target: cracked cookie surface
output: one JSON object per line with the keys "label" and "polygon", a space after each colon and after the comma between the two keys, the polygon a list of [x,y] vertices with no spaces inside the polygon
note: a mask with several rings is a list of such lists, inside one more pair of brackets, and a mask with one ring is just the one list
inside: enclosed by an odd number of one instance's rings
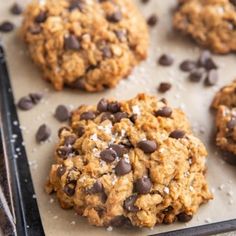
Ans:
{"label": "cracked cookie surface", "polygon": [[44,78],[52,83],[56,90],[61,90],[65,85],[77,89],[82,89],[92,92],[99,91],[116,86],[119,81],[129,75],[135,65],[146,58],[149,38],[146,23],[137,8],[131,0],[57,0],[46,0],[44,1],[34,1],[28,7],[25,13],[22,28],[22,34],[24,40],[28,46],[30,54],[34,62],[40,67],[43,72]]}
{"label": "cracked cookie surface", "polygon": [[174,16],[173,23],[175,28],[185,34],[189,35],[196,41],[201,45],[208,48],[214,52],[223,54],[236,51],[236,2],[232,0],[180,0],[178,8]]}
{"label": "cracked cookie surface", "polygon": [[180,109],[172,109],[166,102],[155,97],[144,94],[140,94],[131,100],[121,102],[103,99],[95,106],[81,106],[73,113],[70,127],[61,128],[59,132],[59,141],[55,153],[56,163],[52,165],[46,189],[49,194],[55,192],[62,208],[74,208],[78,214],[87,217],[90,224],[98,226],[119,226],[125,224],[141,227],[151,227],[161,223],[172,223],[177,219],[183,222],[189,221],[202,203],[205,203],[212,198],[205,177],[205,164],[207,152],[202,142],[193,135],[185,115]]}

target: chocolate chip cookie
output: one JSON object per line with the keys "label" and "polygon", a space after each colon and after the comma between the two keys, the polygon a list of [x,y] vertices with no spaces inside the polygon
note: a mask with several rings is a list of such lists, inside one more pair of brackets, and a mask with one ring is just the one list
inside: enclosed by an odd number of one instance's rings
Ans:
{"label": "chocolate chip cookie", "polygon": [[59,141],[55,153],[56,163],[52,165],[46,189],[49,194],[55,192],[62,208],[74,208],[79,215],[87,217],[90,224],[98,226],[119,226],[128,224],[139,227],[151,227],[161,223],[172,223],[177,219],[183,222],[189,221],[202,203],[205,203],[212,198],[205,177],[205,163],[207,152],[202,142],[193,135],[185,115],[181,110],[171,108],[167,102],[145,94],[140,94],[131,100],[120,102],[113,100],[101,99],[96,106],[81,106],[73,112],[70,127],[64,127],[59,130]]}
{"label": "chocolate chip cookie", "polygon": [[203,46],[208,48],[214,52],[217,53],[223,54],[231,52],[236,51],[236,1],[228,0],[183,0],[179,1],[179,5],[175,13],[173,21],[174,27],[185,34],[189,35],[198,43]]}
{"label": "chocolate chip cookie", "polygon": [[44,1],[35,1],[29,5],[25,12],[22,30],[23,39],[27,43],[31,57],[38,66],[42,69],[45,79],[51,82],[54,86],[56,90],[61,90],[66,86],[77,89],[82,89],[91,92],[98,91],[116,86],[121,79],[127,77],[135,66],[142,60],[146,58],[149,38],[146,23],[138,10],[132,1],[127,0],[46,0]]}

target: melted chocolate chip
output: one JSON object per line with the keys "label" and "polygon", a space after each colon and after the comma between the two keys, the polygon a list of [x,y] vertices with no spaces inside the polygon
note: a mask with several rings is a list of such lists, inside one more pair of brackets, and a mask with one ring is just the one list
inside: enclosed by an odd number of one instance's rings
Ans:
{"label": "melted chocolate chip", "polygon": [[161,82],[158,88],[158,91],[162,93],[164,93],[171,89],[172,86],[171,83],[166,82],[162,82],[162,84]]}
{"label": "melted chocolate chip", "polygon": [[91,188],[87,190],[87,193],[90,194],[94,194],[103,192],[103,186],[101,182],[100,181],[96,181],[98,182],[95,182]]}
{"label": "melted chocolate chip", "polygon": [[92,111],[87,111],[89,112],[85,112],[80,115],[80,120],[94,120],[96,117],[95,113]]}
{"label": "melted chocolate chip", "polygon": [[142,194],[146,194],[150,192],[152,185],[152,184],[151,180],[147,177],[143,177],[138,179],[137,180],[135,183],[135,188],[138,193]]}
{"label": "melted chocolate chip", "polygon": [[101,159],[106,162],[109,163],[113,162],[116,158],[117,156],[116,152],[114,150],[110,149],[107,149],[103,150],[100,154]]}
{"label": "melted chocolate chip", "polygon": [[165,66],[171,66],[174,62],[174,60],[172,56],[168,54],[165,54],[161,55],[158,61],[160,65]]}
{"label": "melted chocolate chip", "polygon": [[58,106],[57,107],[55,113],[55,117],[58,121],[63,122],[68,121],[71,115],[71,114],[68,108],[64,105],[60,105]]}
{"label": "melted chocolate chip", "polygon": [[4,32],[5,33],[13,31],[15,26],[14,25],[14,24],[8,21],[4,21],[6,22],[2,22],[0,25],[0,32]]}
{"label": "melted chocolate chip", "polygon": [[65,48],[67,50],[79,50],[80,48],[80,43],[76,36],[74,35],[69,35],[69,36],[64,38]]}
{"label": "melted chocolate chip", "polygon": [[125,209],[130,212],[135,212],[139,211],[139,208],[138,207],[134,205],[138,197],[138,195],[131,195],[131,196],[127,198],[124,202],[124,209]]}
{"label": "melted chocolate chip", "polygon": [[98,103],[97,106],[97,110],[100,112],[106,112],[108,108],[108,101],[106,99],[102,98]]}
{"label": "melted chocolate chip", "polygon": [[36,141],[39,142],[46,141],[51,135],[51,129],[45,124],[44,124],[40,126],[37,131],[36,136]]}
{"label": "melted chocolate chip", "polygon": [[64,166],[59,166],[57,170],[57,172],[56,172],[58,177],[62,177],[64,175],[66,171],[66,167]]}
{"label": "melted chocolate chip", "polygon": [[144,141],[140,141],[137,145],[138,149],[139,148],[145,153],[149,154],[155,152],[157,149],[157,145],[155,141],[151,140],[142,140]]}
{"label": "melted chocolate chip", "polygon": [[190,215],[189,215],[184,212],[182,213],[180,213],[177,217],[179,222],[189,222],[192,218],[194,216]]}
{"label": "melted chocolate chip", "polygon": [[121,11],[117,10],[117,11],[108,16],[107,15],[107,19],[109,22],[116,23],[120,22],[122,19],[122,15]]}
{"label": "melted chocolate chip", "polygon": [[128,118],[128,114],[125,112],[118,112],[114,114],[114,121],[117,123],[121,121],[122,119],[127,118]]}
{"label": "melted chocolate chip", "polygon": [[117,144],[112,144],[108,147],[111,149],[115,151],[118,157],[123,157],[124,154],[128,153],[127,147],[126,149],[123,145]]}
{"label": "melted chocolate chip", "polygon": [[35,21],[37,23],[42,23],[46,21],[47,17],[47,13],[44,11],[40,11],[40,13],[36,16]]}
{"label": "melted chocolate chip", "polygon": [[157,111],[156,111],[155,115],[158,117],[159,116],[169,118],[167,117],[171,117],[172,113],[172,109],[169,107],[166,106],[162,108]]}
{"label": "melted chocolate chip", "polygon": [[197,63],[191,60],[184,60],[180,65],[180,69],[185,72],[190,72],[194,69],[195,69],[197,65],[195,64]]}
{"label": "melted chocolate chip", "polygon": [[169,137],[172,138],[176,139],[180,139],[184,138],[185,134],[186,133],[182,130],[177,130],[179,129],[175,130],[174,131],[170,133]]}
{"label": "melted chocolate chip", "polygon": [[122,176],[128,174],[131,170],[132,169],[131,164],[126,161],[125,159],[121,159],[117,164],[115,168],[115,172],[117,176]]}

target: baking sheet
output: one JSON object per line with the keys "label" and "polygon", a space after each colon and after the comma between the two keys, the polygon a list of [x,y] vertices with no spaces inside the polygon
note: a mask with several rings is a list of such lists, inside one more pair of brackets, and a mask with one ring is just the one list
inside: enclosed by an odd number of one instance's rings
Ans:
{"label": "baking sheet", "polygon": [[[147,4],[141,4],[139,0],[135,1],[146,18],[155,12],[160,18],[158,26],[150,29],[151,41],[148,59],[133,71],[129,79],[121,82],[117,88],[100,93],[90,94],[67,89],[62,92],[55,92],[51,85],[40,79],[42,75],[27,55],[25,45],[21,42],[17,31],[2,36],[5,44],[9,69],[16,101],[30,92],[41,92],[45,93],[45,99],[31,111],[25,112],[19,111],[19,115],[35,188],[37,199],[46,235],[91,235],[134,235],[138,236],[162,232],[232,219],[236,218],[235,204],[236,200],[236,167],[226,164],[220,157],[212,143],[213,127],[213,116],[209,111],[209,106],[214,94],[221,86],[230,82],[236,76],[235,55],[221,56],[214,56],[219,68],[220,79],[217,86],[209,88],[204,87],[203,83],[192,83],[187,81],[187,75],[178,69],[179,64],[185,59],[197,59],[200,49],[192,42],[172,30],[171,23],[171,13],[176,3],[175,0],[158,1],[154,0]],[[57,130],[62,124],[56,121],[53,115],[55,108],[60,104],[68,104],[72,108],[84,104],[95,104],[102,97],[113,97],[119,99],[128,99],[140,92],[145,92],[162,97],[156,90],[157,85],[164,80],[172,83],[173,87],[165,96],[173,106],[182,108],[187,114],[193,126],[196,135],[200,137],[207,147],[209,152],[207,164],[208,168],[207,177],[210,187],[214,193],[214,200],[201,207],[191,222],[185,224],[177,223],[170,225],[160,225],[151,230],[145,229],[135,229],[131,230],[123,229],[114,229],[111,233],[105,229],[88,225],[87,220],[77,216],[73,210],[62,210],[54,197],[46,194],[43,189],[53,158],[54,147],[57,140]],[[46,122],[53,130],[51,141],[40,145],[35,143],[35,134],[38,126]],[[0,20],[13,20],[19,27],[21,17],[10,15],[9,8],[13,2],[0,0]],[[161,67],[156,64],[157,57],[166,52],[171,53],[175,58],[175,65],[169,68]],[[22,0],[18,3],[25,4],[28,0]]]}

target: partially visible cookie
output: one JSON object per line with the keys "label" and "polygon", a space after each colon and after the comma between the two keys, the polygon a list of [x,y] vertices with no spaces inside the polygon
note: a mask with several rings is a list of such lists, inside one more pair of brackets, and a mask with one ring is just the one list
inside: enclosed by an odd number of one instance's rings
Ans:
{"label": "partially visible cookie", "polygon": [[22,27],[22,33],[24,40],[28,46],[30,54],[35,63],[41,68],[44,74],[44,78],[52,83],[56,90],[62,90],[65,85],[73,88],[86,90],[91,92],[98,91],[116,86],[119,81],[129,75],[135,65],[146,58],[149,38],[146,23],[144,19],[133,2],[129,0],[55,0],[37,1],[30,4],[26,10]]}
{"label": "partially visible cookie", "polygon": [[183,33],[191,36],[198,43],[203,46],[213,51],[213,52],[223,54],[236,51],[236,5],[235,1],[229,0],[180,0],[179,5],[176,12],[174,16],[173,23],[175,28]]}
{"label": "partially visible cookie", "polygon": [[63,208],[74,208],[79,215],[87,217],[90,224],[98,226],[119,226],[126,224],[141,227],[151,227],[161,223],[172,223],[177,219],[182,222],[190,221],[200,205],[213,198],[209,190],[205,176],[206,169],[205,164],[207,152],[202,142],[192,134],[189,123],[181,110],[172,108],[164,101],[158,101],[156,97],[141,94],[130,100],[121,102],[103,99],[95,106],[82,106],[73,112],[71,126],[59,130],[59,141],[55,153],[56,163],[52,165],[46,189],[48,193],[56,192],[58,200]]}

